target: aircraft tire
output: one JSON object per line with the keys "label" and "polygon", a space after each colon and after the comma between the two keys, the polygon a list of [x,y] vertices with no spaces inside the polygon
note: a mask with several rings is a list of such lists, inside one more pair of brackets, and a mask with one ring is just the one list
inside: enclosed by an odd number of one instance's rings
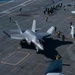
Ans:
{"label": "aircraft tire", "polygon": [[36,47],[36,48],[36,52],[38,55],[39,51],[38,47]]}

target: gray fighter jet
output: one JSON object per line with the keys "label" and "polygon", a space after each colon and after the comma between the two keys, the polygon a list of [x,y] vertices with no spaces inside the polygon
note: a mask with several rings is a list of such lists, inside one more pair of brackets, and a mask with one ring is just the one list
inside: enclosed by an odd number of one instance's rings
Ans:
{"label": "gray fighter jet", "polygon": [[61,59],[57,60],[52,60],[49,65],[45,74],[46,75],[64,75],[62,72],[62,64],[63,66],[62,61]]}
{"label": "gray fighter jet", "polygon": [[16,24],[19,30],[18,31],[16,30],[11,30],[15,32],[20,32],[17,34],[12,34],[8,35],[9,34],[4,31],[3,32],[9,36],[13,39],[18,39],[22,41],[23,40],[24,40],[30,45],[32,42],[35,46],[37,54],[39,51],[40,50],[44,50],[44,48],[40,41],[45,41],[41,38],[46,37],[52,35],[52,34],[54,31],[54,27],[52,25],[52,27],[48,29],[46,33],[42,32],[42,34],[39,29],[36,29],[36,20],[33,20],[32,28],[31,29],[27,29],[24,31],[22,31],[17,21],[15,21]]}

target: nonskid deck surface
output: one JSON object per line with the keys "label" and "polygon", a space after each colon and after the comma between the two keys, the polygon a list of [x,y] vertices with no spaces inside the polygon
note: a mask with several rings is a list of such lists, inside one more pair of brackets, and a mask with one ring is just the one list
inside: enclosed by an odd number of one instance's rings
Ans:
{"label": "nonskid deck surface", "polygon": [[[70,23],[72,20],[74,26],[75,24],[75,18],[73,14],[71,14],[71,11],[75,10],[74,5],[75,1],[70,0],[66,1],[64,0],[56,1],[54,5],[55,5],[62,2],[66,7],[66,11],[64,11],[63,7],[58,10],[54,10],[56,11],[52,14],[48,15],[44,15],[44,12],[43,12],[46,7],[47,7],[51,8],[49,7],[53,6],[53,2],[50,0],[15,0],[12,2],[1,2],[0,5],[0,75],[45,75],[45,73],[51,60],[56,58],[54,57],[58,54],[60,55],[63,62],[63,71],[64,75],[75,75],[75,56],[75,39],[72,39],[70,35]],[[44,45],[45,49],[45,51],[42,51],[38,54],[36,54],[35,49],[32,47],[27,45],[26,44],[24,48],[21,48],[20,43],[19,45],[20,41],[18,40],[14,40],[10,38],[3,33],[3,30],[7,31],[10,34],[9,30],[18,29],[16,25],[15,24],[16,19],[22,30],[29,29],[29,28],[31,29],[33,19],[35,19],[36,20],[37,28],[42,28],[41,32],[42,31],[47,31],[52,25],[57,27],[57,31],[61,31],[61,33],[65,35],[66,39],[65,38],[65,42],[62,42],[62,39],[57,37],[57,32],[52,35],[51,37],[44,39],[45,41]],[[45,17],[48,16],[48,22],[45,21]],[[71,4],[71,6],[66,6],[69,4]],[[20,8],[22,8],[22,10],[20,13]],[[11,22],[9,18],[9,17],[11,17]],[[72,41],[73,43],[73,44],[71,43]]]}

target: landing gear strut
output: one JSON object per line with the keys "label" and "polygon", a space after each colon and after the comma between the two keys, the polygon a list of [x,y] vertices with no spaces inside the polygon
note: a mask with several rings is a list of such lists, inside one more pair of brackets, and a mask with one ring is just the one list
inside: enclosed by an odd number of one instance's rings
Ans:
{"label": "landing gear strut", "polygon": [[24,40],[20,41],[20,44],[24,44],[26,41],[27,40]]}
{"label": "landing gear strut", "polygon": [[19,41],[21,42],[19,43],[21,47],[26,46],[24,45],[26,42],[26,40],[21,40],[23,41]]}
{"label": "landing gear strut", "polygon": [[40,50],[38,49],[40,48],[36,47],[36,53],[38,54]]}

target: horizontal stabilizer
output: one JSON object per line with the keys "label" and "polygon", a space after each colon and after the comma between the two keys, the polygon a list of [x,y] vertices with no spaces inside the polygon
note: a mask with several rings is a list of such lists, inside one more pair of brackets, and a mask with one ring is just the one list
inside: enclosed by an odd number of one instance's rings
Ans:
{"label": "horizontal stabilizer", "polygon": [[19,33],[20,32],[17,28],[16,30],[8,30],[11,32],[15,32]]}
{"label": "horizontal stabilizer", "polygon": [[11,36],[5,31],[3,31],[7,36],[11,38]]}
{"label": "horizontal stabilizer", "polygon": [[52,33],[53,33],[55,28],[52,26],[51,28],[47,30],[47,33],[52,35]]}
{"label": "horizontal stabilizer", "polygon": [[[15,33],[19,33],[21,32],[17,29],[13,29],[15,30],[9,30],[10,32]],[[22,30],[22,32],[25,32],[25,30]]]}

